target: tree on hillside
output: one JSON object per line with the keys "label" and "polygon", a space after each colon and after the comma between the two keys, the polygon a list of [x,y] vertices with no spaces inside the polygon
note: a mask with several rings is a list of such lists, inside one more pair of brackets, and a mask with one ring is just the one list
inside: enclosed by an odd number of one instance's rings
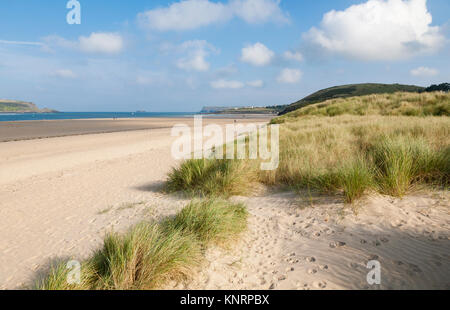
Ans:
{"label": "tree on hillside", "polygon": [[424,90],[425,92],[429,92],[440,91],[449,92],[450,90],[450,83],[441,83],[443,84],[436,85],[432,85]]}

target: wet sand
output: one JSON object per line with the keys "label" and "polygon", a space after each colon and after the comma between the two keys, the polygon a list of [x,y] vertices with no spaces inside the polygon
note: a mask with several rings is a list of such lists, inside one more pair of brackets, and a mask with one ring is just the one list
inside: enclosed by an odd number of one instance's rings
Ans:
{"label": "wet sand", "polygon": [[[125,119],[95,119],[73,120],[46,120],[28,121],[0,122],[0,142],[26,140],[68,136],[118,132],[142,130],[171,128],[173,125],[181,123],[192,125],[193,117],[182,117],[178,118],[147,118]],[[271,115],[239,115],[231,116],[209,115],[204,117],[205,119],[212,120],[216,123],[221,124],[230,122],[230,119],[235,119],[239,122],[249,122],[269,120],[275,116]]]}

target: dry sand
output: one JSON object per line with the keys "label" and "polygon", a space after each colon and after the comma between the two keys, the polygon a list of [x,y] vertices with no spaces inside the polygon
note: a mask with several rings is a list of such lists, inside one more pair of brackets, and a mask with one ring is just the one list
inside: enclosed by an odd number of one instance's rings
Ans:
{"label": "dry sand", "polygon": [[[267,193],[259,197],[233,197],[247,204],[250,212],[249,230],[231,250],[215,248],[208,250],[205,263],[190,280],[182,283],[169,283],[168,288],[209,289],[355,289],[373,288],[450,289],[450,221],[448,192],[417,193],[402,199],[374,195],[359,204],[356,214],[338,198],[312,197],[306,193]],[[102,244],[102,238],[107,231],[123,231],[142,219],[159,219],[175,213],[187,203],[187,199],[161,194],[160,188],[170,168],[178,163],[170,156],[171,139],[169,125],[159,129],[119,132],[0,143],[0,288],[11,289],[27,286],[45,272],[51,263],[72,258],[83,259]],[[382,271],[382,285],[368,287],[366,262],[374,259],[380,260]],[[224,124],[231,120],[215,120],[212,122]]]}

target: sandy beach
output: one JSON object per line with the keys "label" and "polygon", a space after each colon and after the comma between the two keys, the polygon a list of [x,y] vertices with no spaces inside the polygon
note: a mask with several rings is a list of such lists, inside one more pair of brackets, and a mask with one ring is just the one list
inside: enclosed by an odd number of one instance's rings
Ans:
{"label": "sandy beach", "polygon": [[[15,141],[67,136],[130,131],[156,129],[165,129],[170,128],[174,125],[180,123],[192,124],[192,117],[184,117],[182,118],[137,118],[107,119],[85,119],[63,120],[46,120],[26,121],[0,122],[0,142]],[[225,122],[232,122],[234,119],[244,121],[251,120],[269,120],[275,116],[266,114],[256,115],[247,114],[225,115],[202,115],[204,119],[217,120],[218,123],[223,123],[224,118],[229,120]]]}
{"label": "sandy beach", "polygon": [[[35,125],[40,129],[33,130],[33,123],[29,122],[16,132],[11,124],[2,124],[0,139],[41,138],[0,143],[0,289],[10,289],[28,287],[49,269],[54,262],[85,258],[102,245],[104,234],[111,231],[124,231],[135,223],[147,219],[159,220],[178,212],[190,200],[174,195],[163,194],[160,189],[169,171],[178,162],[171,158],[170,149],[173,139],[170,135],[171,125],[182,122],[188,124],[192,120],[169,119],[151,120],[126,120],[115,122],[109,133],[102,133],[112,121],[82,121],[87,124],[80,133],[78,121],[69,121],[65,132],[49,131],[62,124],[49,122]],[[448,192],[418,193],[399,199],[373,194],[358,203],[357,209],[349,207],[334,197],[311,197],[306,193],[274,192],[262,190],[256,197],[232,197],[233,200],[246,202],[250,213],[249,229],[233,249],[211,248],[206,254],[206,261],[191,280],[180,283],[169,283],[166,288],[183,289],[420,289],[450,289],[450,221]],[[366,280],[368,260],[378,259],[382,267],[382,285],[369,287]],[[204,125],[213,122],[222,125],[234,121],[229,119],[204,120]],[[267,122],[260,119],[245,119],[237,122]],[[44,138],[58,134],[62,137]]]}

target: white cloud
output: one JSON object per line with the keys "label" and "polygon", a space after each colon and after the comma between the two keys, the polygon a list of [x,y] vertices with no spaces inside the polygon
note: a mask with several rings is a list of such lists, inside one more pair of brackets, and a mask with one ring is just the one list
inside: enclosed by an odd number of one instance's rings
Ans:
{"label": "white cloud", "polygon": [[244,87],[245,86],[244,83],[240,82],[241,81],[227,80],[222,79],[220,80],[214,81],[210,83],[211,87],[215,89],[239,89]]}
{"label": "white cloud", "polygon": [[92,53],[113,54],[118,53],[122,51],[124,47],[124,43],[123,39],[120,34],[115,33],[111,33],[93,32],[88,37],[84,36],[79,37],[79,39],[74,41],[68,40],[59,36],[50,36],[43,38],[44,43],[45,42],[44,46],[47,51],[53,51],[53,47],[58,47],[62,48],[79,50],[86,53]]}
{"label": "white cloud", "polygon": [[270,63],[275,55],[275,53],[269,49],[264,45],[258,42],[257,44],[247,46],[242,49],[241,61],[251,64],[255,66],[264,66],[270,64]]}
{"label": "white cloud", "polygon": [[197,71],[208,71],[210,67],[210,64],[205,60],[206,54],[204,50],[197,50],[189,57],[181,59],[177,62],[177,66],[181,69],[188,71],[192,70]]}
{"label": "white cloud", "polygon": [[424,67],[418,67],[418,68],[411,70],[410,73],[412,76],[421,77],[427,77],[434,76],[440,73],[435,69],[434,68]]}
{"label": "white cloud", "polygon": [[187,53],[187,56],[178,60],[177,63],[177,67],[184,70],[189,71],[197,71],[201,72],[208,71],[211,65],[206,61],[206,57],[209,56],[211,51],[217,51],[214,46],[203,40],[193,40],[182,43],[179,49],[182,52]]}
{"label": "white cloud", "polygon": [[288,60],[292,60],[300,62],[304,61],[303,60],[303,55],[299,52],[286,51],[283,56],[284,56],[284,58]]}
{"label": "white cloud", "polygon": [[216,3],[205,0],[186,0],[171,4],[168,8],[159,8],[141,13],[138,16],[139,23],[144,27],[161,31],[176,30],[190,30],[216,23],[226,21],[232,17],[232,13],[227,6],[221,3]]}
{"label": "white cloud", "polygon": [[138,22],[145,28],[161,31],[179,31],[196,29],[201,27],[228,21],[235,17],[238,17],[249,23],[280,22],[286,22],[289,20],[286,14],[282,12],[279,6],[279,0],[232,0],[227,3],[215,2],[204,0],[183,0],[173,3],[167,7],[154,9],[138,14]]}
{"label": "white cloud", "polygon": [[302,72],[300,70],[296,69],[284,68],[278,77],[277,80],[279,83],[283,83],[292,84],[299,82],[302,76]]}
{"label": "white cloud", "polygon": [[435,51],[440,48],[445,40],[444,36],[440,34],[440,28],[436,26],[430,26],[432,22],[432,15],[427,11],[426,0],[370,0],[364,3],[351,6],[342,12],[333,10],[325,14],[319,28],[313,27],[304,35],[305,39],[318,46],[330,52],[365,60],[396,60],[414,56],[418,54]]}
{"label": "white cloud", "polygon": [[79,47],[82,51],[90,53],[101,53],[112,54],[120,52],[123,48],[123,41],[122,37],[118,34],[114,33],[96,33],[94,32],[88,37],[81,36],[79,39]]}
{"label": "white cloud", "polygon": [[254,80],[256,81],[251,81],[247,82],[247,85],[252,87],[259,88],[263,87],[264,86],[264,82],[261,80]]}
{"label": "white cloud", "polygon": [[61,69],[56,71],[55,71],[52,75],[56,77],[65,78],[76,78],[77,76],[74,72],[68,69]]}
{"label": "white cloud", "polygon": [[248,23],[252,24],[261,23],[272,21],[278,23],[285,23],[289,22],[289,19],[279,6],[280,1],[266,0],[235,0],[230,3],[232,8],[236,15],[241,18]]}

